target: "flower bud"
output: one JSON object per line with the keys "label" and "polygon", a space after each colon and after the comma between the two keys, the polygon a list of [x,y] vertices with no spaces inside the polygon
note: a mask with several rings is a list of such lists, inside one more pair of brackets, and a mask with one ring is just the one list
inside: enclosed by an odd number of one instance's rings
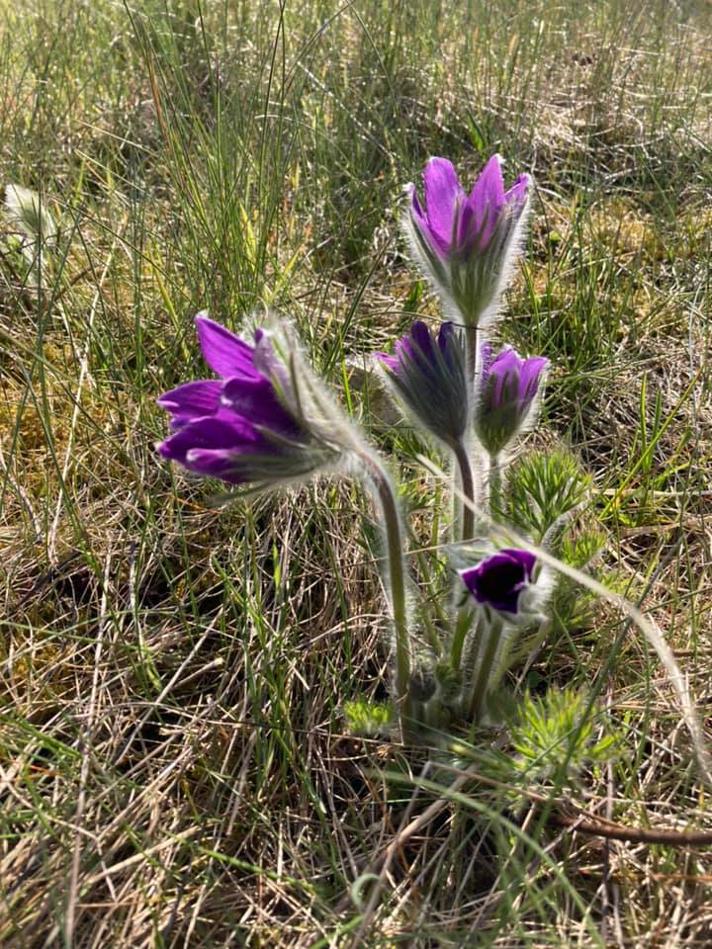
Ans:
{"label": "flower bud", "polygon": [[412,673],[409,684],[409,691],[412,698],[416,701],[423,702],[427,702],[436,694],[438,687],[438,683],[435,675],[433,671],[424,667],[419,667]]}
{"label": "flower bud", "polygon": [[500,157],[495,154],[487,163],[468,197],[460,185],[456,171],[448,160],[437,157],[430,159],[423,173],[425,201],[421,204],[414,186],[408,185],[410,204],[406,218],[406,228],[416,255],[429,273],[445,300],[455,306],[468,326],[482,325],[495,314],[500,295],[508,279],[527,205],[530,180],[527,174],[520,175],[510,189],[505,192]]}
{"label": "flower bud", "polygon": [[549,361],[543,357],[522,358],[514,349],[508,347],[494,358],[490,344],[484,344],[481,348],[481,371],[478,383],[478,392],[475,410],[475,429],[481,443],[490,456],[497,457],[533,417],[535,405]]}
{"label": "flower bud", "polygon": [[386,368],[389,379],[410,412],[430,433],[451,446],[462,441],[467,429],[469,396],[465,367],[465,350],[461,332],[450,322],[442,323],[436,336],[422,321],[415,321],[408,334],[396,343],[394,357],[382,353],[376,354]]}

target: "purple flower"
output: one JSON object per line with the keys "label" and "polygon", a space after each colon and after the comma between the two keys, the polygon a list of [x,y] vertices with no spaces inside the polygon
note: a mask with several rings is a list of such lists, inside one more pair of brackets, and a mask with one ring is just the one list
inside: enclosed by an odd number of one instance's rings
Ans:
{"label": "purple flower", "polygon": [[519,432],[531,416],[549,361],[543,357],[521,358],[514,348],[506,348],[495,357],[490,345],[486,342],[481,348],[481,369],[478,387],[478,399],[475,409],[475,427],[482,445],[491,456],[496,457]]}
{"label": "purple flower", "polygon": [[205,361],[221,378],[186,383],[162,395],[157,403],[169,412],[174,433],[157,446],[160,454],[199,475],[217,478],[233,484],[260,482],[265,484],[306,475],[336,456],[334,449],[318,439],[301,414],[287,368],[275,353],[269,333],[258,329],[255,333],[255,345],[251,345],[202,314],[195,318],[198,336]]}
{"label": "purple flower", "polygon": [[499,551],[483,560],[475,566],[458,571],[465,586],[478,604],[492,608],[496,611],[517,616],[520,610],[520,598],[523,591],[529,587],[532,582],[536,559],[534,555],[522,549],[508,548]]}
{"label": "purple flower", "polygon": [[451,322],[442,323],[436,335],[423,321],[415,321],[406,336],[396,342],[393,357],[383,353],[376,354],[386,368],[388,376],[406,406],[427,430],[450,445],[461,441],[467,429],[469,396],[466,382],[464,341],[461,334]]}
{"label": "purple flower", "polygon": [[527,202],[530,179],[526,174],[520,175],[510,189],[505,192],[500,157],[496,154],[486,163],[469,196],[460,186],[456,171],[449,160],[437,157],[430,159],[423,173],[425,201],[421,204],[414,185],[408,185],[410,205],[406,223],[416,252],[447,299],[454,303],[468,325],[478,325],[493,311],[507,278]]}

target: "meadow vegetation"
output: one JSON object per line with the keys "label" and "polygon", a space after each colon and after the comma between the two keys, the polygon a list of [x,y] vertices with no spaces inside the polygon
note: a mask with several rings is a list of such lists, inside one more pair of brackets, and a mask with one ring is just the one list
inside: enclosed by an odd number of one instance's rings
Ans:
{"label": "meadow vegetation", "polygon": [[[343,704],[362,695],[383,695],[385,604],[378,568],[379,537],[369,500],[356,482],[326,480],[290,493],[215,506],[216,484],[194,481],[158,460],[153,447],[167,432],[156,395],[204,372],[192,325],[198,309],[238,330],[269,307],[292,317],[315,364],[402,471],[402,501],[413,514],[413,550],[439,544],[447,517],[436,480],[415,463],[419,452],[440,459],[404,422],[390,430],[385,403],[363,368],[417,317],[438,319],[438,303],[410,263],[401,234],[402,190],[431,155],[448,156],[469,180],[494,151],[536,182],[527,251],[511,288],[502,336],[553,364],[540,431],[521,447],[523,470],[532,440],[565,451],[592,479],[579,518],[604,541],[592,570],[656,621],[684,671],[702,722],[710,723],[712,639],[712,47],[710,5],[692,0],[461,0],[235,0],[231,3],[0,0],[0,183],[33,189],[41,206],[18,211],[10,188],[0,226],[0,944],[14,947],[343,946],[708,946],[712,941],[709,847],[603,839],[551,824],[547,795],[632,827],[712,828],[707,787],[668,676],[635,626],[612,605],[562,589],[559,620],[519,679],[535,693],[543,683],[593,688],[592,739],[616,734],[616,747],[569,779],[552,770],[527,797],[527,782],[499,788],[470,779],[447,791],[426,761],[395,744],[348,735]],[[463,746],[462,769],[478,759]]]}

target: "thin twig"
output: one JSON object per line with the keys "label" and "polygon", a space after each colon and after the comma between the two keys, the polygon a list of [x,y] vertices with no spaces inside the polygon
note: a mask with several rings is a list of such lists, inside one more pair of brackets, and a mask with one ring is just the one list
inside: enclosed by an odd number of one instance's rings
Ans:
{"label": "thin twig", "polygon": [[[712,846],[712,830],[688,830],[682,831],[671,828],[640,828],[627,825],[593,815],[569,800],[549,797],[529,789],[522,789],[521,794],[532,802],[552,808],[551,814],[546,818],[548,822],[560,827],[571,828],[578,832],[594,836],[646,844],[666,844],[672,846]],[[468,776],[478,783],[494,788],[511,792],[511,786],[500,781],[470,770],[466,771],[441,764],[441,767],[463,780]],[[571,815],[564,812],[572,810],[577,813]]]}
{"label": "thin twig", "polygon": [[577,832],[592,836],[644,844],[662,844],[675,847],[698,846],[712,846],[712,830],[706,831],[702,830],[680,831],[670,828],[637,828],[589,815],[582,819],[580,815],[586,813],[581,811],[578,816],[569,816],[554,810],[549,817],[548,822],[560,827],[572,828]]}

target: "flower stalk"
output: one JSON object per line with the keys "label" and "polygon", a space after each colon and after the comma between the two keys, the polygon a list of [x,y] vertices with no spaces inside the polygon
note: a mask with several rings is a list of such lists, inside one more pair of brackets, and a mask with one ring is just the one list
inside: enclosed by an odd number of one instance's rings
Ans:
{"label": "flower stalk", "polygon": [[456,672],[460,670],[465,642],[468,634],[472,626],[473,618],[473,611],[466,602],[456,613],[455,627],[451,647],[451,663],[452,667]]}
{"label": "flower stalk", "polygon": [[477,501],[476,485],[475,476],[468,451],[466,446],[461,440],[452,444],[452,449],[458,470],[462,494],[465,500],[462,504],[462,525],[460,539],[466,542],[474,537],[475,519],[475,512],[473,508]]}
{"label": "flower stalk", "polygon": [[489,689],[491,672],[496,658],[499,642],[503,629],[503,622],[498,616],[492,616],[489,622],[485,621],[480,627],[482,639],[481,652],[482,652],[469,700],[469,711],[470,719],[476,723],[481,722],[486,710],[486,700]]}
{"label": "flower stalk", "polygon": [[499,456],[489,456],[489,502],[490,512],[493,519],[497,520],[501,513],[502,493],[502,469]]}
{"label": "flower stalk", "polygon": [[479,329],[477,325],[467,325],[466,330],[467,366],[468,379],[472,387],[476,386],[481,364],[481,356],[479,340]]}
{"label": "flower stalk", "polygon": [[395,691],[402,736],[405,741],[411,731],[413,718],[413,705],[410,693],[411,661],[410,635],[408,618],[406,576],[403,554],[403,543],[399,511],[392,480],[381,464],[371,453],[363,452],[361,459],[378,498],[382,513],[386,545],[387,578],[394,629],[396,682]]}

